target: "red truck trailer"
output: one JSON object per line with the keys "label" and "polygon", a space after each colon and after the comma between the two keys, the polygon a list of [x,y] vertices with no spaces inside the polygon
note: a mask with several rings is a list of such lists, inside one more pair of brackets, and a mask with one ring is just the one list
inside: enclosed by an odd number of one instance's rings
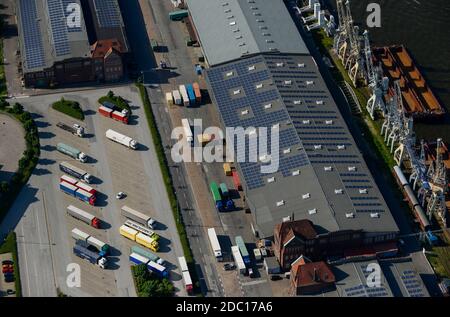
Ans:
{"label": "red truck trailer", "polygon": [[232,171],[232,176],[234,185],[236,189],[236,190],[241,191],[242,189],[241,183],[237,171]]}
{"label": "red truck trailer", "polygon": [[111,118],[117,121],[123,122],[124,124],[128,124],[128,115],[124,113],[120,112],[104,106],[100,106],[98,110],[100,114],[106,117]]}

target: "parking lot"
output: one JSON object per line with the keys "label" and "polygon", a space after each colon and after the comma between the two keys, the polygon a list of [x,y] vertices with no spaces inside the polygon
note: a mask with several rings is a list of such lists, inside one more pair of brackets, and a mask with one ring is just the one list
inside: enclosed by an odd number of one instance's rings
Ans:
{"label": "parking lot", "polygon": [[22,154],[26,148],[24,136],[25,136],[25,132],[20,122],[8,115],[4,114],[0,114],[0,138],[2,141],[0,144],[0,159],[1,165],[0,182],[2,181],[9,180],[16,171],[18,167],[18,162],[22,156]]}
{"label": "parking lot", "polygon": [[[38,165],[28,187],[21,195],[12,209],[20,211],[16,216],[8,216],[5,222],[13,226],[15,221],[19,222],[17,227],[19,255],[20,259],[26,263],[20,266],[25,296],[52,296],[55,289],[59,288],[63,293],[74,296],[135,296],[128,257],[130,253],[130,246],[136,244],[121,236],[118,229],[126,221],[120,214],[120,209],[124,204],[151,216],[158,221],[157,233],[161,236],[159,256],[167,262],[178,294],[183,295],[185,290],[180,276],[176,271],[177,257],[183,255],[153,146],[137,89],[131,85],[114,89],[115,95],[120,95],[130,102],[133,113],[129,126],[100,115],[96,112],[98,98],[106,94],[108,90],[87,91],[80,93],[64,94],[65,99],[78,101],[85,112],[86,118],[84,122],[79,122],[48,107],[51,103],[60,99],[62,95],[36,96],[20,100],[25,107],[35,113],[40,135],[42,154]],[[97,200],[98,204],[93,207],[59,191],[59,177],[63,174],[58,166],[63,160],[83,169],[94,176],[93,186],[99,193]],[[73,240],[70,233],[73,228],[78,228],[112,246],[109,269],[103,270],[72,254]],[[96,229],[66,214],[67,205],[73,205],[86,211],[101,219],[104,225],[102,229]],[[105,132],[110,128],[138,140],[139,148],[135,151],[105,138]],[[89,158],[86,163],[81,163],[57,151],[56,144],[60,142],[66,143],[86,153]],[[81,268],[81,288],[68,288],[66,281],[68,274],[66,266],[71,263],[78,263]],[[78,123],[86,127],[86,138],[80,138],[55,126],[59,121],[68,124]],[[121,200],[114,198],[119,191],[125,192],[127,196]],[[44,287],[36,288],[42,283]],[[42,274],[35,274],[41,270]]]}

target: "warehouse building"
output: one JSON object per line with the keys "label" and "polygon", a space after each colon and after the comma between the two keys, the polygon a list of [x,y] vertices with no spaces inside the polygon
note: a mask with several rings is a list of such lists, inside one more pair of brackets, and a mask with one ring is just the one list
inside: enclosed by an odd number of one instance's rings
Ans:
{"label": "warehouse building", "polygon": [[201,0],[186,0],[187,5],[205,56],[208,64],[212,66],[220,64],[246,56],[267,52],[275,52],[309,54],[308,50],[296,28],[282,0],[223,0],[219,1]]}
{"label": "warehouse building", "polygon": [[[21,69],[26,87],[52,87],[60,85],[94,81],[115,81],[123,77],[123,58],[128,51],[128,45],[124,31],[122,17],[116,0],[92,0],[93,10],[96,14],[94,21],[102,21],[92,25],[96,28],[91,31],[87,29],[84,15],[82,10],[79,25],[72,25],[67,21],[72,21],[70,16],[73,11],[70,6],[77,5],[81,7],[82,3],[78,0],[17,0],[17,14],[19,41],[21,57]],[[90,44],[89,40],[88,31],[95,33],[100,40]],[[115,20],[120,27],[112,26]],[[103,28],[105,21],[112,21]]]}
{"label": "warehouse building", "polygon": [[[254,234],[262,238],[274,238],[274,227],[286,221],[308,220],[312,227],[313,237],[307,242],[316,246],[309,252],[314,261],[331,254],[340,255],[349,248],[356,249],[369,245],[395,241],[399,230],[359,150],[312,57],[281,0],[230,0],[216,1],[188,0],[187,4],[205,55],[211,67],[206,73],[212,100],[217,106],[224,127],[241,127],[251,130],[258,127],[277,128],[279,132],[280,147],[278,155],[259,153],[259,162],[240,162],[236,164],[242,181],[247,205],[252,212]],[[261,167],[274,159],[280,168],[274,173],[267,174],[261,173]],[[299,256],[292,254],[287,266]],[[302,241],[294,233],[293,241]],[[246,147],[246,158],[250,156]]]}

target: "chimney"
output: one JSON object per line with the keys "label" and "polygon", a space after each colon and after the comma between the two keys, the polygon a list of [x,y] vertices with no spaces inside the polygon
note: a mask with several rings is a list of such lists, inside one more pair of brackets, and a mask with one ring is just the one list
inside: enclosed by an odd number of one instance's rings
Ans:
{"label": "chimney", "polygon": [[317,270],[314,266],[314,273],[313,280],[317,282],[319,282],[320,279],[317,272]]}

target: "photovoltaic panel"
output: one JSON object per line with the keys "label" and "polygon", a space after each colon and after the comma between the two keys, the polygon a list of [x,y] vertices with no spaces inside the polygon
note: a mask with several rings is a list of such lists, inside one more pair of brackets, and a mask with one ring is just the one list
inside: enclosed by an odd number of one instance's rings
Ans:
{"label": "photovoltaic panel", "polygon": [[409,295],[412,297],[424,297],[425,295],[422,289],[422,285],[419,281],[417,275],[414,271],[410,270],[405,270],[401,276],[401,278]]}
{"label": "photovoltaic panel", "polygon": [[116,0],[94,0],[94,5],[99,25],[102,27],[121,27],[120,9]]}
{"label": "photovoltaic panel", "polygon": [[37,68],[45,66],[45,57],[43,45],[42,40],[42,35],[39,27],[36,3],[35,0],[19,0],[19,4],[21,16],[21,24],[23,32],[24,38],[25,59],[26,67],[30,69]]}
{"label": "photovoltaic panel", "polygon": [[71,53],[70,47],[68,39],[67,28],[67,19],[66,21],[62,0],[47,0],[47,4],[50,22],[51,32],[53,45],[55,50],[56,56],[62,56],[67,55]]}

